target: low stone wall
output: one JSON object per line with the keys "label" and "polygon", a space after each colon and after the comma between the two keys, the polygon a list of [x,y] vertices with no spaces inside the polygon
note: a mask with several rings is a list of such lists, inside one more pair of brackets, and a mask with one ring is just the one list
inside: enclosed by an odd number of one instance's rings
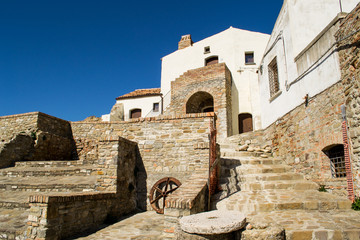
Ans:
{"label": "low stone wall", "polygon": [[30,196],[29,200],[30,204],[30,209],[27,223],[28,227],[25,233],[26,239],[35,239],[39,240],[44,239],[63,239],[90,229],[97,229],[106,219],[115,219],[121,215],[117,203],[119,201],[117,198],[117,194],[113,192],[114,193],[82,193],[68,196],[64,195],[52,196]]}
{"label": "low stone wall", "polygon": [[341,40],[338,45],[341,72],[342,76],[342,82],[344,89],[345,97],[345,101],[347,109],[347,118],[351,141],[352,152],[351,157],[355,191],[358,196],[360,195],[360,110],[360,64],[360,31],[353,35],[353,33],[360,28],[360,4],[358,4],[352,12],[343,20],[339,30],[336,35],[337,41]]}
{"label": "low stone wall", "polygon": [[303,104],[294,109],[290,112],[277,120],[274,124],[264,130],[264,138],[272,140],[273,156],[285,159],[286,163],[293,167],[294,171],[304,174],[306,178],[317,182],[330,190],[339,190],[339,194],[347,194],[343,190],[347,187],[345,178],[332,178],[330,167],[330,159],[326,156],[322,150],[326,147],[335,144],[343,144],[341,122],[342,124],[341,109],[341,105],[345,103],[341,81],[317,95],[310,98],[307,105]]}
{"label": "low stone wall", "polygon": [[[68,160],[72,158],[72,153],[75,146],[72,135],[71,126],[69,122],[38,112],[30,113],[0,117],[0,143],[0,168],[11,166],[15,161],[22,160]],[[24,139],[26,135],[27,137],[33,144],[19,144],[19,138]]]}
{"label": "low stone wall", "polygon": [[[195,114],[179,115],[175,117],[169,117],[163,116],[145,119],[141,118],[125,122],[102,122],[98,123],[90,122],[75,122],[71,123],[75,140],[78,144],[77,147],[79,159],[84,159],[99,158],[99,146],[97,142],[104,137],[115,137],[119,136],[137,143],[138,148],[136,168],[137,180],[138,208],[146,209],[148,199],[147,194],[155,182],[164,177],[174,177],[183,182],[187,179],[189,175],[200,169],[208,169],[209,159],[209,144],[210,122],[216,116],[212,113],[204,113],[200,114]],[[149,204],[147,209],[151,209]]]}

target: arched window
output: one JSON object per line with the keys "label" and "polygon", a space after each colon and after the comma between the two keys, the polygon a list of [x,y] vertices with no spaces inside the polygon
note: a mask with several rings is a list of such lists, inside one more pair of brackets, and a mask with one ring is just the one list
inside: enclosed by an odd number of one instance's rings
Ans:
{"label": "arched window", "polygon": [[212,56],[206,59],[205,60],[205,66],[216,64],[218,63],[218,56]]}
{"label": "arched window", "polygon": [[132,109],[130,112],[130,118],[140,118],[141,116],[141,109]]}
{"label": "arched window", "polygon": [[345,161],[344,152],[344,145],[342,144],[334,144],[336,145],[331,145],[326,147],[322,150],[329,158],[330,163],[330,167],[332,175],[333,178],[337,178],[346,177]]}
{"label": "arched window", "polygon": [[213,112],[214,110],[214,101],[212,95],[206,92],[204,92],[200,91],[192,95],[189,99],[186,104],[186,113],[196,113],[209,112]]}
{"label": "arched window", "polygon": [[243,133],[253,131],[253,126],[252,115],[248,113],[243,113],[238,115],[239,133]]}

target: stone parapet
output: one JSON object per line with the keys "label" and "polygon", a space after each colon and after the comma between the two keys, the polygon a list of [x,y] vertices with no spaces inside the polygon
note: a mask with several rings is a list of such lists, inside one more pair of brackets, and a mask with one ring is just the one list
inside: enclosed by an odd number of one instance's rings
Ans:
{"label": "stone parapet", "polygon": [[[0,168],[7,167],[13,165],[15,161],[24,160],[58,160],[71,159],[74,146],[70,122],[38,112],[29,113],[0,117],[0,143]],[[25,140],[27,144],[23,144]]]}
{"label": "stone parapet", "polygon": [[108,192],[106,193],[84,193],[64,195],[42,196],[34,195],[29,197],[30,207],[28,219],[27,223],[28,227],[24,234],[26,239],[62,239],[84,231],[90,229],[96,229],[107,219],[114,219],[121,216],[119,209],[117,209],[117,194],[114,192]]}

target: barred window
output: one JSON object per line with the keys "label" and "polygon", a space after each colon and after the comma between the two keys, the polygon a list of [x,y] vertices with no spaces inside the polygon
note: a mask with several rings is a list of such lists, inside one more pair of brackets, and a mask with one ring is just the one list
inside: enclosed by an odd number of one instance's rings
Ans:
{"label": "barred window", "polygon": [[277,61],[276,56],[270,63],[268,66],[269,81],[270,93],[270,97],[273,97],[280,89],[279,90],[279,85],[278,72]]}
{"label": "barred window", "polygon": [[330,162],[330,166],[331,172],[333,178],[339,178],[346,177],[345,159],[344,154],[344,145],[340,144],[336,145],[332,145],[327,147],[323,151],[329,158]]}

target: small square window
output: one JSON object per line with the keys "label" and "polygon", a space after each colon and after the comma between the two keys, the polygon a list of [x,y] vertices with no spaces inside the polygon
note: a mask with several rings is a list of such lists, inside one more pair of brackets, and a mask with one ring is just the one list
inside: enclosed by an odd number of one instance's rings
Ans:
{"label": "small square window", "polygon": [[210,46],[206,46],[208,47],[204,47],[204,54],[209,53],[210,53]]}
{"label": "small square window", "polygon": [[153,103],[153,112],[158,112],[159,110],[159,103]]}
{"label": "small square window", "polygon": [[255,64],[254,59],[254,52],[246,52],[245,55],[245,64],[248,65]]}

